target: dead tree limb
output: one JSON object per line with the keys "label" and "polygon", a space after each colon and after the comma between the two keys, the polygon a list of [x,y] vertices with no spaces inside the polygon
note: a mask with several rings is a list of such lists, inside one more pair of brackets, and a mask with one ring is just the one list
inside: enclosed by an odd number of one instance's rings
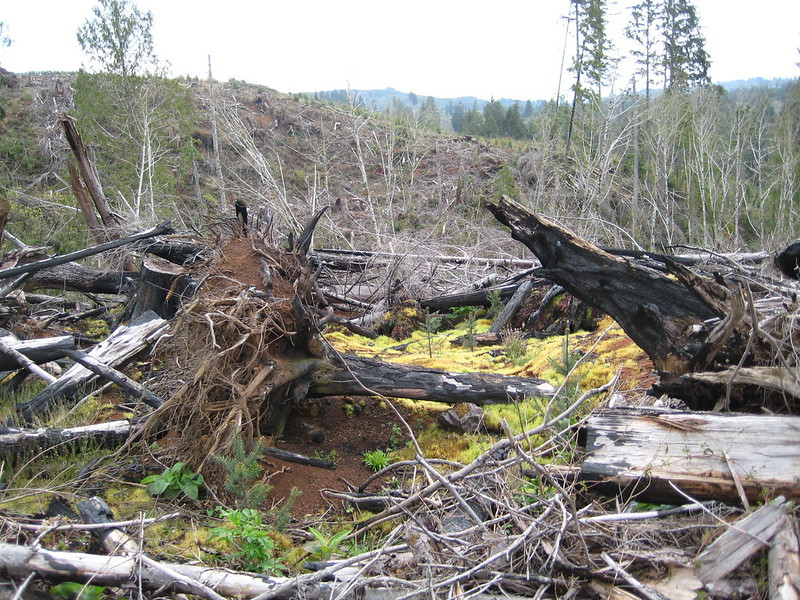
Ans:
{"label": "dead tree limb", "polygon": [[484,405],[510,403],[528,396],[549,396],[554,392],[553,386],[541,379],[530,379],[486,373],[455,373],[415,366],[411,367],[353,355],[343,355],[347,366],[340,369],[326,381],[312,384],[308,392],[309,397],[318,397],[344,395],[367,395],[365,388],[389,397],[397,397],[454,404],[462,402],[470,402],[477,405]]}
{"label": "dead tree limb", "polygon": [[53,289],[106,294],[123,294],[132,292],[137,284],[139,275],[135,272],[121,271],[116,272],[88,267],[73,263],[59,265],[43,269],[30,274],[29,278],[23,284],[23,290]]}
{"label": "dead tree limb", "polygon": [[163,400],[158,396],[137,382],[131,379],[119,371],[102,363],[88,354],[74,350],[67,351],[67,355],[77,363],[83,366],[99,376],[109,380],[117,385],[123,390],[135,398],[140,399],[153,408],[158,408],[163,404]]}
{"label": "dead tree limb", "polygon": [[129,437],[131,430],[131,422],[127,420],[118,420],[109,422],[83,426],[58,429],[44,427],[33,429],[10,427],[0,427],[0,455],[8,456],[31,451],[39,451],[63,445],[89,442],[108,448],[120,447]]}
{"label": "dead tree limb", "polygon": [[0,280],[25,273],[30,273],[51,267],[68,263],[97,254],[143,239],[173,233],[169,220],[159,225],[143,232],[81,250],[28,264],[0,270]]}

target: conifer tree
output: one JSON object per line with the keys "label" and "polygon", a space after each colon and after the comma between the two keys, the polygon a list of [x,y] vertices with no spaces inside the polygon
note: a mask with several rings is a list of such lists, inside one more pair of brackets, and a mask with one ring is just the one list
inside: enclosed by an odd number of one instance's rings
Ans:
{"label": "conifer tree", "polygon": [[705,39],[700,30],[699,21],[695,7],[690,0],[665,0],[663,14],[663,28],[664,50],[663,63],[665,80],[664,89],[681,90],[711,82],[708,74],[710,59],[705,49]]}

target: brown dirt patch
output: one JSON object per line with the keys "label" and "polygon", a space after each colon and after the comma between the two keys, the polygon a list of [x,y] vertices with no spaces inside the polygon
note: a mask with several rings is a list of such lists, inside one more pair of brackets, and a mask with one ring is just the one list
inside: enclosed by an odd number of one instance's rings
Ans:
{"label": "brown dirt patch", "polygon": [[[296,499],[292,512],[297,518],[330,510],[338,511],[342,509],[341,501],[326,499],[323,490],[347,491],[349,485],[358,486],[373,473],[363,464],[363,452],[386,448],[391,444],[392,425],[403,426],[389,406],[375,398],[337,398],[320,399],[317,414],[294,414],[289,418],[284,436],[271,444],[278,448],[308,456],[328,459],[335,455],[336,469],[332,470],[287,462],[269,457],[270,471],[277,473],[270,478],[270,483],[274,488],[270,495],[270,500],[277,501],[288,498],[292,487],[297,487],[303,494]],[[404,419],[416,430],[426,426],[434,417],[397,405]],[[319,442],[312,441],[313,434],[321,431],[325,438]],[[404,433],[402,443],[408,439]]]}

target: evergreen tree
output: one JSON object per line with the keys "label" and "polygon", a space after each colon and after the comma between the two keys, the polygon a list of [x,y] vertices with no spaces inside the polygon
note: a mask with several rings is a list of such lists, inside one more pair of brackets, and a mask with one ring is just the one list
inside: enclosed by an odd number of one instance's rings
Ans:
{"label": "evergreen tree", "polygon": [[500,101],[493,99],[484,105],[483,112],[483,130],[482,134],[486,137],[497,137],[503,134],[503,125],[505,118],[505,111]]}
{"label": "evergreen tree", "polygon": [[430,95],[420,108],[419,114],[421,122],[427,127],[438,128],[440,123],[440,114],[434,98]]}
{"label": "evergreen tree", "polygon": [[523,139],[527,137],[527,129],[522,116],[519,101],[509,107],[504,118],[502,130],[503,135],[516,139]]}
{"label": "evergreen tree", "polygon": [[638,4],[633,6],[631,10],[631,19],[625,30],[625,36],[636,44],[632,52],[637,67],[635,75],[644,78],[645,94],[646,102],[649,102],[651,86],[656,75],[655,70],[658,63],[658,30],[660,29],[663,6],[658,0],[644,0]]}
{"label": "evergreen tree", "polygon": [[453,111],[451,115],[451,123],[454,131],[461,133],[463,129],[466,118],[467,112],[463,104],[464,103],[460,101],[455,104]]}
{"label": "evergreen tree", "polygon": [[696,9],[690,0],[665,0],[663,16],[664,55],[663,62],[665,81],[665,89],[686,89],[692,86],[710,83],[708,72],[710,60],[705,48],[705,39],[700,30]]}
{"label": "evergreen tree", "polygon": [[522,114],[523,118],[527,120],[532,118],[534,110],[532,102],[529,100],[527,100]]}
{"label": "evergreen tree", "polygon": [[98,0],[98,5],[93,8],[94,19],[85,21],[78,31],[77,38],[82,49],[89,59],[99,65],[102,71],[127,78],[131,76],[147,74],[157,63],[153,48],[152,30],[153,20],[151,11],[143,13],[134,5],[125,0]]}

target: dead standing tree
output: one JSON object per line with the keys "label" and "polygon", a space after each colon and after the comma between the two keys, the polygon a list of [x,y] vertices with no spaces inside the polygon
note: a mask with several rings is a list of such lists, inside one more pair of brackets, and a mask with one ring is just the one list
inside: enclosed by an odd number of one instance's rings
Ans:
{"label": "dead standing tree", "polygon": [[[797,306],[788,300],[770,305],[754,301],[747,287],[735,281],[727,284],[720,275],[714,278],[701,276],[663,256],[664,263],[671,276],[629,259],[615,256],[579,238],[554,222],[533,213],[505,195],[498,203],[487,203],[486,207],[500,222],[509,227],[513,238],[525,244],[540,259],[543,268],[537,273],[560,285],[574,296],[612,316],[638,346],[648,354],[661,374],[662,381],[656,389],[684,399],[694,409],[707,409],[724,404],[742,408],[739,403],[755,385],[774,393],[778,406],[786,407],[786,396],[798,396],[792,392],[798,388],[793,351],[794,328]],[[752,377],[754,368],[764,377]],[[739,383],[738,374],[750,376]]]}

